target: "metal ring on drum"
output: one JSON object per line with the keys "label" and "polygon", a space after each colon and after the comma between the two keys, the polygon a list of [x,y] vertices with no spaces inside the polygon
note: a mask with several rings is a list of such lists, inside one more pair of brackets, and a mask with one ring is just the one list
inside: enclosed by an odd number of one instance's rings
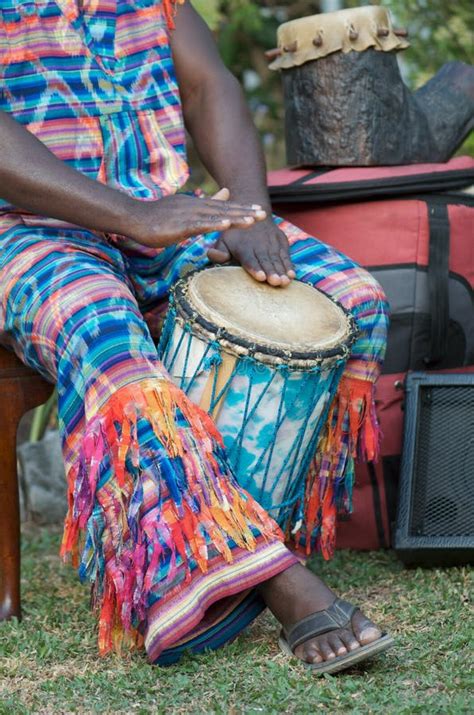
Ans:
{"label": "metal ring on drum", "polygon": [[209,267],[189,274],[174,286],[158,350],[159,356],[174,382],[197,404],[212,415],[222,436],[228,458],[239,482],[284,529],[303,498],[306,475],[315,452],[318,437],[327,419],[328,411],[357,333],[353,318],[342,306],[312,286],[296,280],[287,288],[276,288],[255,281],[240,266]]}

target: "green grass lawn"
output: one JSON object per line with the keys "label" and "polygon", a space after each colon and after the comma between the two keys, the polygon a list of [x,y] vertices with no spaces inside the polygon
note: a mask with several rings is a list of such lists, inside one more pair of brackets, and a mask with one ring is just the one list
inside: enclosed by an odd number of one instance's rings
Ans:
{"label": "green grass lawn", "polygon": [[96,654],[94,621],[88,610],[88,589],[78,583],[71,568],[61,565],[57,555],[59,534],[34,528],[23,535],[23,621],[0,624],[0,713],[13,715],[29,713],[227,713],[234,715],[242,713],[474,713],[472,653],[474,630],[469,595],[472,591],[472,573],[466,568],[439,570],[404,570],[391,552],[364,553],[340,552],[330,564],[315,560],[312,565],[343,596],[364,605],[366,612],[397,638],[397,647],[368,666],[335,676],[315,678],[294,660],[287,659],[277,648],[277,624],[269,614],[262,616],[247,633],[222,651],[184,660],[181,664],[163,670],[149,666],[141,654],[99,659]]}

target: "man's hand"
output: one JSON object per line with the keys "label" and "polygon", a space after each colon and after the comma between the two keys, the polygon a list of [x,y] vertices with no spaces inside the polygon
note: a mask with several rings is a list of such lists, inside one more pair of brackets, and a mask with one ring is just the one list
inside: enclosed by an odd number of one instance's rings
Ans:
{"label": "man's hand", "polygon": [[188,237],[211,231],[224,231],[231,227],[248,228],[268,215],[262,207],[249,201],[229,201],[229,189],[221,189],[215,196],[201,199],[185,195],[176,195],[149,202],[140,201],[89,178],[59,159],[28,130],[5,113],[0,110],[0,198],[24,210],[64,221],[96,231],[127,236],[146,246],[162,247],[181,241]]}
{"label": "man's hand", "polygon": [[226,231],[208,252],[209,259],[215,263],[224,263],[232,259],[236,260],[253,278],[260,282],[267,282],[273,286],[287,286],[295,276],[289,253],[288,241],[285,235],[276,225],[270,216],[265,220],[253,226],[248,231],[234,230]]}
{"label": "man's hand", "polygon": [[217,231],[226,231],[230,228],[238,228],[240,232],[265,219],[267,215],[260,205],[234,202],[229,201],[229,190],[223,188],[211,198],[202,198],[181,194],[172,195],[153,202],[140,202],[131,216],[126,234],[141,244],[152,247],[161,247],[173,244],[199,234]]}
{"label": "man's hand", "polygon": [[[270,213],[270,201],[268,196],[264,155],[247,104],[237,80],[231,75],[220,58],[213,38],[206,25],[193,8],[191,2],[179,6],[176,21],[176,29],[171,38],[172,51],[182,100],[185,123],[201,159],[218,185],[228,187],[233,197],[245,201],[252,197]],[[252,226],[249,231],[233,230],[227,231],[208,254],[212,262],[221,263],[235,258],[256,280],[275,286],[287,286],[295,276],[289,256],[287,239],[270,218]]]}

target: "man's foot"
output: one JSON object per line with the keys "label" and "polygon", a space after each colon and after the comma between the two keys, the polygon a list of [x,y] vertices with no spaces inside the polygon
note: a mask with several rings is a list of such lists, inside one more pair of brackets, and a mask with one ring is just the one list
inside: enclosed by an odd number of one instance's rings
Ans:
{"label": "man's foot", "polygon": [[[337,596],[324,583],[321,579],[300,564],[297,564],[259,586],[260,592],[270,610],[280,622],[285,630],[289,630],[294,624],[307,616],[330,607]],[[296,647],[295,656],[308,663],[321,663],[349,653],[380,638],[382,634],[378,627],[357,610],[352,617],[352,628],[341,628],[311,639]]]}

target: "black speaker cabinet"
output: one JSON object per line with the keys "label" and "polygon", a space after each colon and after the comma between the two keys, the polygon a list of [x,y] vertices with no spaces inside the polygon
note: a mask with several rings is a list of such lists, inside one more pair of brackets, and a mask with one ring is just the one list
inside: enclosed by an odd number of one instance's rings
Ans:
{"label": "black speaker cabinet", "polygon": [[407,378],[404,437],[398,508],[394,546],[399,557],[406,565],[452,565],[474,562],[474,374],[440,374],[410,373]]}

